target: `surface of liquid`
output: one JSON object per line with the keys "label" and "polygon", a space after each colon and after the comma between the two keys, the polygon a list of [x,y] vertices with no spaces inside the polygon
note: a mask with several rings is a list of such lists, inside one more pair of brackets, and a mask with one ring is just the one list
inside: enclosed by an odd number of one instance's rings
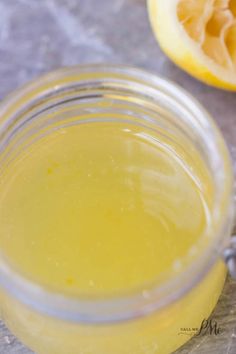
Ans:
{"label": "surface of liquid", "polygon": [[127,124],[125,128],[119,123],[109,123],[84,124],[60,129],[40,139],[21,154],[17,160],[9,166],[9,173],[2,179],[1,203],[0,208],[1,251],[18,270],[36,282],[56,289],[77,294],[110,294],[124,292],[144,287],[148,283],[152,283],[167,270],[178,271],[181,266],[181,259],[189,254],[207,226],[206,207],[202,193],[182,161],[166,146],[162,144],[161,137],[155,139],[141,128]]}

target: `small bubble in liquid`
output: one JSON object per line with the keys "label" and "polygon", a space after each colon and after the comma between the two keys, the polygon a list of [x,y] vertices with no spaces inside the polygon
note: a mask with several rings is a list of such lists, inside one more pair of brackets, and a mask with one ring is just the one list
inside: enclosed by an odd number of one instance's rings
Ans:
{"label": "small bubble in liquid", "polygon": [[91,287],[95,287],[93,286],[95,285],[93,280],[90,280],[89,282],[89,286]]}
{"label": "small bubble in liquid", "polygon": [[159,346],[157,346],[159,345],[155,342],[151,343],[141,343],[140,346],[142,349],[142,351],[146,354],[156,354]]}
{"label": "small bubble in liquid", "polygon": [[143,290],[142,295],[145,299],[149,299],[150,298],[150,294],[147,290]]}
{"label": "small bubble in liquid", "polygon": [[71,286],[74,285],[75,281],[73,278],[67,278],[66,281],[67,285]]}
{"label": "small bubble in liquid", "polygon": [[189,256],[194,256],[197,252],[197,247],[196,246],[192,246],[189,251]]}
{"label": "small bubble in liquid", "polygon": [[182,262],[179,260],[175,260],[173,264],[173,267],[174,271],[178,272],[179,271],[182,269]]}

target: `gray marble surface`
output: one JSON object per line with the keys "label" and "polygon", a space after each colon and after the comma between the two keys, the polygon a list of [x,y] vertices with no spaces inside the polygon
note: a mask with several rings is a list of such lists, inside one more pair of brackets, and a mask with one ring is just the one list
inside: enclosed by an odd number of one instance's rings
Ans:
{"label": "gray marble surface", "polygon": [[[27,81],[43,73],[59,67],[83,63],[106,62],[131,64],[146,69],[176,82],[194,95],[211,113],[222,130],[231,152],[236,170],[236,94],[221,91],[201,84],[184,73],[168,60],[160,50],[151,31],[147,16],[145,0],[0,0],[0,99],[4,98],[7,94]],[[180,354],[231,354],[236,353],[236,282],[228,279],[219,303],[214,313],[214,317],[223,329],[223,333],[217,337],[211,335],[195,338],[177,352]],[[3,324],[0,324],[0,354],[27,354],[32,353],[17,341],[8,331]]]}

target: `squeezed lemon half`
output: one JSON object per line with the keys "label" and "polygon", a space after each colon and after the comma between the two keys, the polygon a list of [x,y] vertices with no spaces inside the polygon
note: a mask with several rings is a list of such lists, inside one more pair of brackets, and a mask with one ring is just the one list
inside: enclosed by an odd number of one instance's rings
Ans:
{"label": "squeezed lemon half", "polygon": [[175,63],[187,72],[198,79],[208,84],[221,88],[232,90],[236,90],[236,0],[148,0],[148,9],[151,22],[154,32],[162,49]]}

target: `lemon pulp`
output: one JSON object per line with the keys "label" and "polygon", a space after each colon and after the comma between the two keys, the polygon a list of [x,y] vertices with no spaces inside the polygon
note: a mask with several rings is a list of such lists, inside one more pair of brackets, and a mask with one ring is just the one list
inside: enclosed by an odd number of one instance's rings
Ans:
{"label": "lemon pulp", "polygon": [[86,124],[60,129],[40,139],[24,151],[8,168],[2,178],[0,215],[1,235],[1,251],[13,265],[26,276],[44,286],[62,291],[77,294],[111,294],[130,291],[155,282],[167,269],[173,272],[181,270],[181,259],[189,254],[207,226],[207,209],[204,194],[181,159],[159,140],[154,138],[139,127],[117,123],[97,123],[92,125]]}
{"label": "lemon pulp", "polygon": [[205,54],[218,64],[236,73],[236,21],[235,17],[236,13],[236,0],[206,0],[202,1],[196,0],[179,0],[177,8],[178,18],[191,38],[200,46]]}

